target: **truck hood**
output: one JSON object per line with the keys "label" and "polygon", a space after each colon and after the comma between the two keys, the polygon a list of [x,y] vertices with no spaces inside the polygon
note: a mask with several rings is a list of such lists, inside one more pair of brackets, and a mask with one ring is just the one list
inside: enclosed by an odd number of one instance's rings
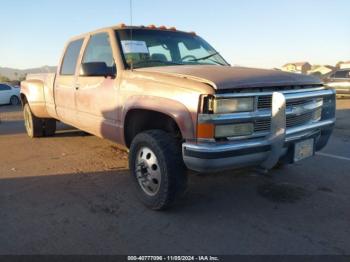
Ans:
{"label": "truck hood", "polygon": [[312,85],[323,84],[317,78],[305,75],[289,73],[275,70],[270,70],[227,66],[205,65],[185,65],[183,66],[168,66],[137,69],[135,71],[152,73],[157,73],[169,75],[176,77],[185,78],[209,84],[216,90],[220,90],[238,88],[248,88],[271,87],[297,85]]}

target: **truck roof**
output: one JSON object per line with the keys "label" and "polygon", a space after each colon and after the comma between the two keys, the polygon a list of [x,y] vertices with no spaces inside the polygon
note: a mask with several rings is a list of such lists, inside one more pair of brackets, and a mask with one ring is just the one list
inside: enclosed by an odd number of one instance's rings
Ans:
{"label": "truck roof", "polygon": [[139,29],[151,30],[166,31],[178,32],[192,34],[192,35],[196,35],[196,33],[194,32],[188,32],[179,30],[178,31],[176,27],[170,27],[162,26],[156,27],[158,26],[151,24],[153,25],[143,26],[145,25],[136,26],[132,26],[128,25],[121,23],[123,24],[120,24],[108,27],[101,28],[96,30],[92,31],[82,34],[75,36],[69,39],[69,41],[71,41],[85,37],[86,35],[95,34],[103,31],[112,30]]}

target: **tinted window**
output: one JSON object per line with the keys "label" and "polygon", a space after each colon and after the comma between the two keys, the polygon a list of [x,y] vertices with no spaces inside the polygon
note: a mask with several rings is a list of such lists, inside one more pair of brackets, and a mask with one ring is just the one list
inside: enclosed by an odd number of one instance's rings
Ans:
{"label": "tinted window", "polygon": [[11,87],[7,85],[1,84],[0,85],[0,91],[6,91],[11,90]]}
{"label": "tinted window", "polygon": [[100,62],[104,62],[107,66],[111,68],[115,66],[115,62],[113,56],[112,50],[108,34],[104,33],[100,33],[92,36],[89,42],[84,55],[83,62],[84,63]]}
{"label": "tinted window", "polygon": [[334,78],[347,78],[349,74],[349,72],[347,71],[338,71],[334,74]]}
{"label": "tinted window", "polygon": [[74,75],[80,51],[83,43],[83,39],[82,39],[75,41],[71,42],[67,48],[63,61],[61,69],[61,75]]}

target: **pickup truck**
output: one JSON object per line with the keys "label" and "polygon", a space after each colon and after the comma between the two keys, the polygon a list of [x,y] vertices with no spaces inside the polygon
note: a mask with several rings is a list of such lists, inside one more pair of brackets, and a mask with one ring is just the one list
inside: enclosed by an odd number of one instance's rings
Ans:
{"label": "pickup truck", "polygon": [[66,46],[56,74],[28,75],[26,80],[21,83],[21,99],[24,110],[25,127],[29,136],[35,138],[55,135],[56,121],[63,122],[102,138],[108,139],[128,149],[130,171],[139,196],[143,203],[151,209],[160,210],[167,208],[186,190],[187,169],[199,172],[212,172],[247,167],[257,167],[268,171],[281,163],[290,164],[312,156],[327,144],[335,122],[335,91],[325,88],[320,80],[309,76],[289,73],[273,70],[255,69],[230,66],[220,54],[196,33],[180,31],[175,28],[148,26],[127,26],[122,24],[74,37]]}

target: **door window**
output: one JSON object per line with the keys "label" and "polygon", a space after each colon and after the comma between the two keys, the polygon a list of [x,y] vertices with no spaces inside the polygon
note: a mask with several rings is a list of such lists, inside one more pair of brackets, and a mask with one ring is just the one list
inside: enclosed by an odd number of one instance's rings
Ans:
{"label": "door window", "polygon": [[7,85],[1,84],[0,85],[0,91],[7,91],[11,90],[11,87]]}
{"label": "door window", "polygon": [[83,44],[84,39],[80,39],[70,43],[68,46],[63,60],[60,74],[63,75],[75,75],[76,68],[81,48]]}
{"label": "door window", "polygon": [[110,69],[115,68],[115,63],[111,46],[109,37],[107,33],[101,33],[92,36],[89,42],[84,55],[83,62],[84,63],[102,62],[106,64]]}

